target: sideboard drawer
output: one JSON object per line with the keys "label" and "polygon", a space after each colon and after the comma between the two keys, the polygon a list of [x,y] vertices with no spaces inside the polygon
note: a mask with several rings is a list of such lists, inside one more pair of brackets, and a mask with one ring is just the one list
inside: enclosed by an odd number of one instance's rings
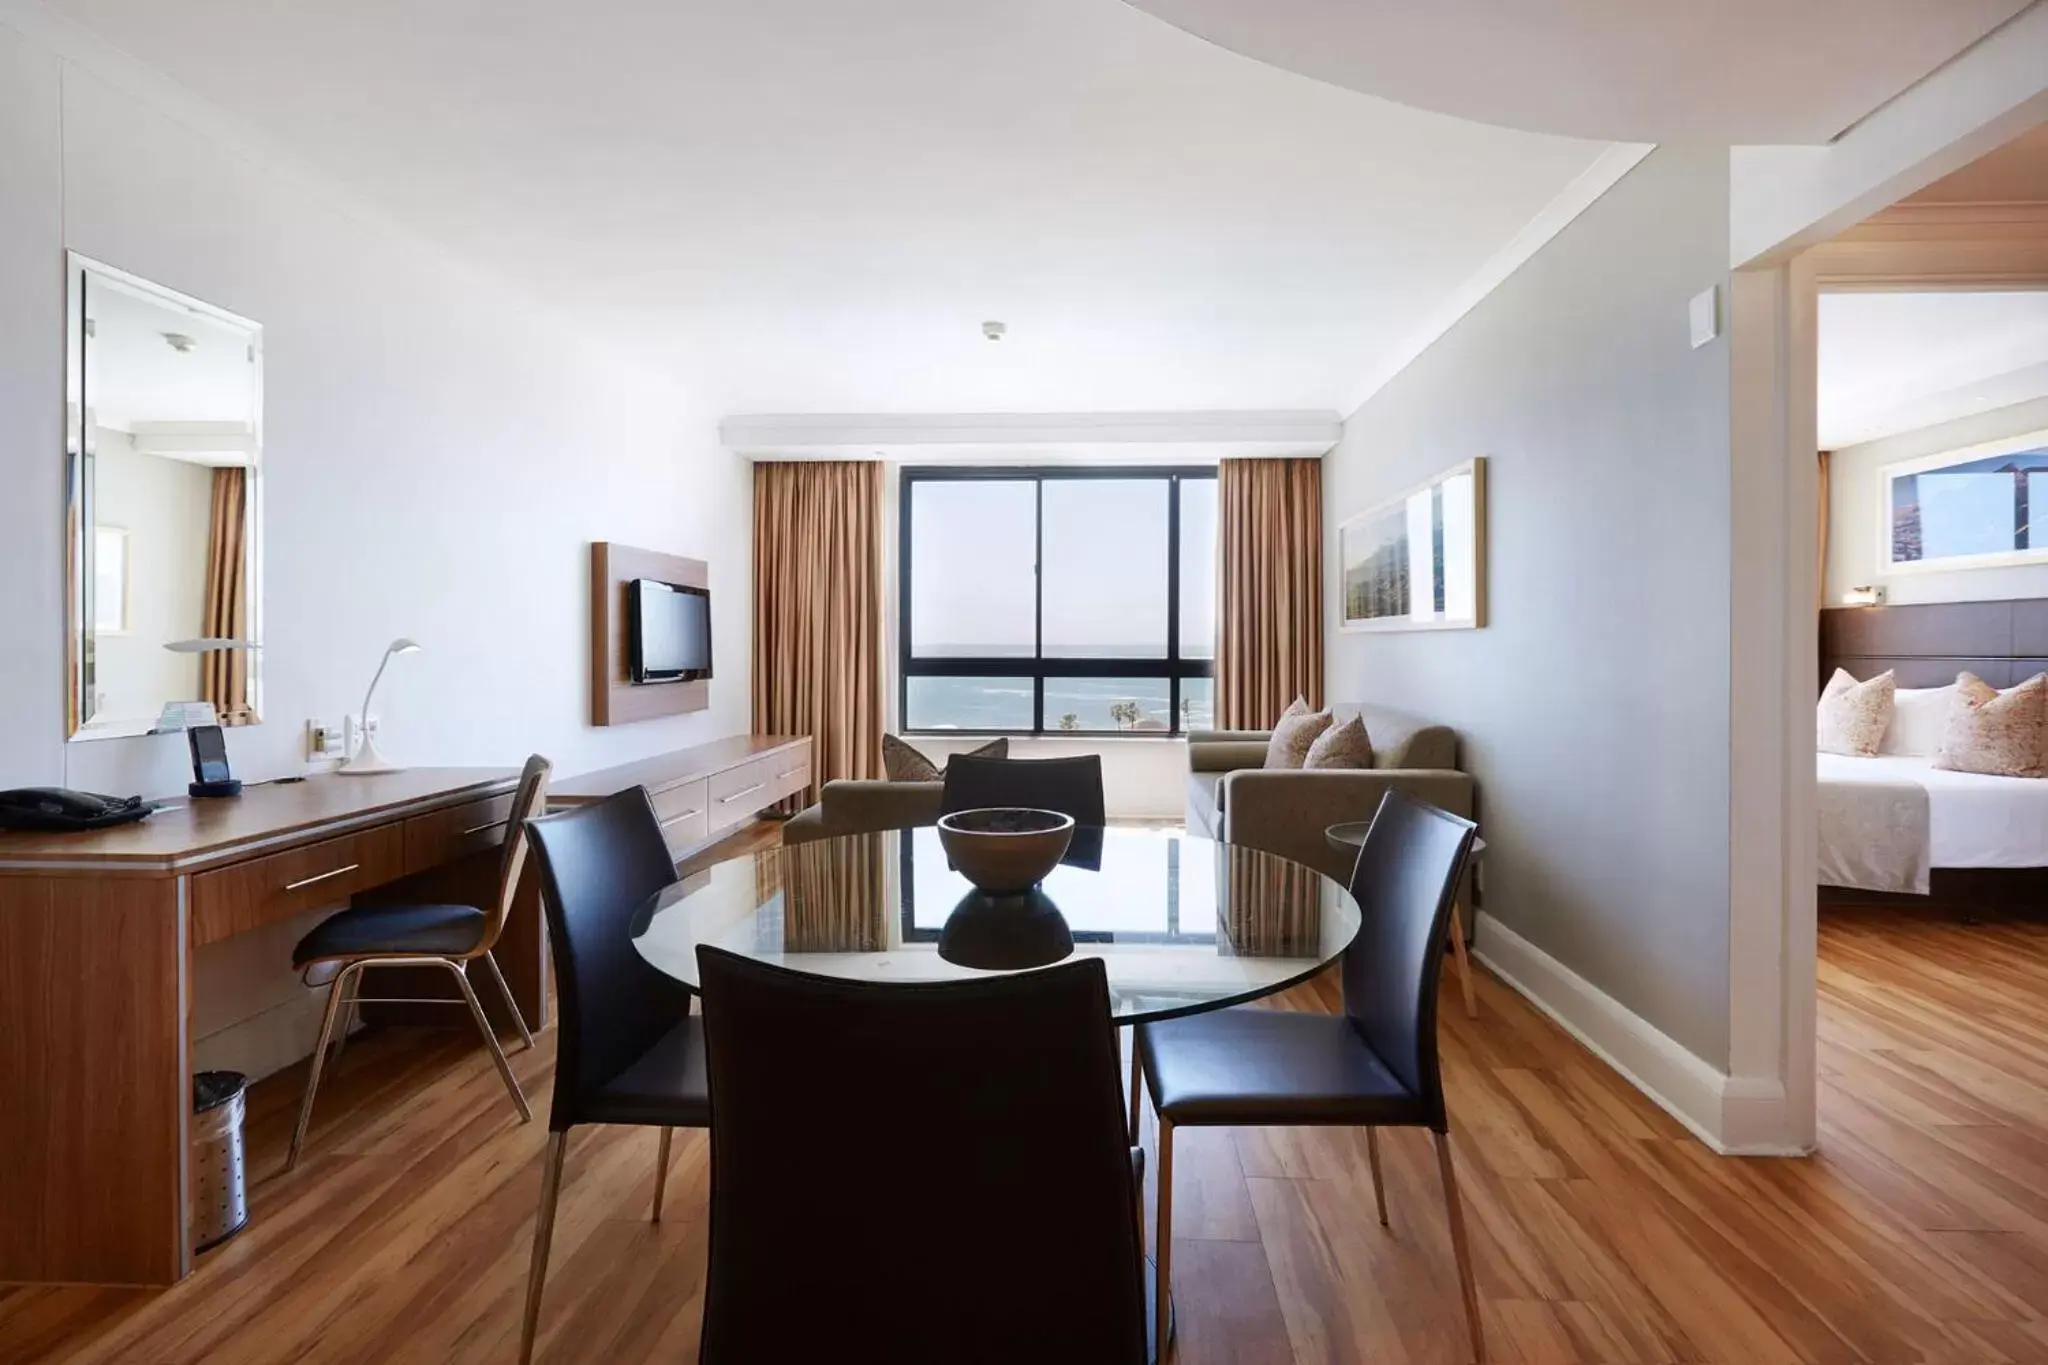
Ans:
{"label": "sideboard drawer", "polygon": [[409,875],[461,859],[472,854],[503,846],[515,795],[507,794],[451,806],[406,819],[403,825],[405,872]]}
{"label": "sideboard drawer", "polygon": [[400,821],[203,873],[192,877],[190,914],[191,942],[197,946],[319,908],[344,905],[354,892],[394,880],[405,872],[405,835]]}
{"label": "sideboard drawer", "polygon": [[713,830],[726,828],[750,816],[770,801],[769,788],[780,766],[787,766],[774,754],[746,762],[712,775],[708,780],[710,823]]}
{"label": "sideboard drawer", "polygon": [[674,785],[650,796],[670,851],[677,852],[694,847],[707,839],[710,825],[708,785],[706,780],[700,779]]}

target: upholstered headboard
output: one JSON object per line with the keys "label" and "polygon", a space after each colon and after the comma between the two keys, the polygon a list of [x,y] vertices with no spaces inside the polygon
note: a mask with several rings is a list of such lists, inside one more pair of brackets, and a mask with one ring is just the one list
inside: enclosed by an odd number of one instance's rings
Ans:
{"label": "upholstered headboard", "polygon": [[1892,668],[1901,687],[1946,686],[1965,668],[1995,687],[2008,687],[2048,669],[2048,598],[2005,601],[1829,608],[1820,612],[1821,685],[1838,666],[1860,680]]}

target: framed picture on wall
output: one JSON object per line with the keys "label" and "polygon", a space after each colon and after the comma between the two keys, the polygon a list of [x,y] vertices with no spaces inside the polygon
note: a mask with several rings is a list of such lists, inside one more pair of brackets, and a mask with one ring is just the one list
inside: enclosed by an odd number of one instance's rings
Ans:
{"label": "framed picture on wall", "polygon": [[1383,631],[1480,628],[1486,624],[1486,461],[1482,456],[1446,470],[1420,486],[1345,520],[1338,529],[1342,630]]}
{"label": "framed picture on wall", "polygon": [[1882,484],[1880,541],[1886,573],[2048,563],[2048,430],[2025,435],[1885,466],[1879,473]]}

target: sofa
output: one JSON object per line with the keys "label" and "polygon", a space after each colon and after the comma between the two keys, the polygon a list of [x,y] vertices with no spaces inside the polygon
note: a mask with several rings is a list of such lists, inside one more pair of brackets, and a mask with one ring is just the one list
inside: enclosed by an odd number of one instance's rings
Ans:
{"label": "sofa", "polygon": [[785,822],[781,836],[787,845],[846,835],[935,825],[942,811],[942,781],[911,782],[835,778],[822,786],[819,801]]}
{"label": "sofa", "polygon": [[1451,728],[1391,709],[1367,704],[1332,704],[1331,711],[1339,724],[1354,715],[1361,717],[1373,747],[1375,766],[1369,769],[1265,769],[1270,731],[1191,731],[1186,821],[1189,833],[1272,852],[1317,869],[1341,881],[1349,879],[1352,859],[1329,845],[1323,832],[1332,824],[1371,819],[1384,792],[1392,788],[1471,819],[1477,798],[1472,778],[1459,769],[1458,736]]}

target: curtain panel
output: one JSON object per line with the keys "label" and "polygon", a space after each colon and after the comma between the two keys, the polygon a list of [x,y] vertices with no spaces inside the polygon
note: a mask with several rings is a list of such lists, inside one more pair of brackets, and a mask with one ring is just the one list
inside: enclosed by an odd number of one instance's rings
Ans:
{"label": "curtain panel", "polygon": [[[213,472],[201,630],[204,637],[244,639],[248,631],[248,469],[241,467],[218,467]],[[247,653],[237,648],[200,654],[201,699],[213,704],[222,725],[247,724],[254,719],[249,701]]]}
{"label": "curtain panel", "polygon": [[1219,462],[1219,634],[1216,670],[1216,724],[1223,729],[1267,729],[1298,695],[1318,709],[1323,703],[1323,610],[1321,461],[1316,459],[1244,459]]}
{"label": "curtain panel", "polygon": [[756,732],[812,736],[814,790],[830,779],[881,777],[883,607],[882,602],[883,468],[879,462],[763,462],[754,464],[752,727]]}

